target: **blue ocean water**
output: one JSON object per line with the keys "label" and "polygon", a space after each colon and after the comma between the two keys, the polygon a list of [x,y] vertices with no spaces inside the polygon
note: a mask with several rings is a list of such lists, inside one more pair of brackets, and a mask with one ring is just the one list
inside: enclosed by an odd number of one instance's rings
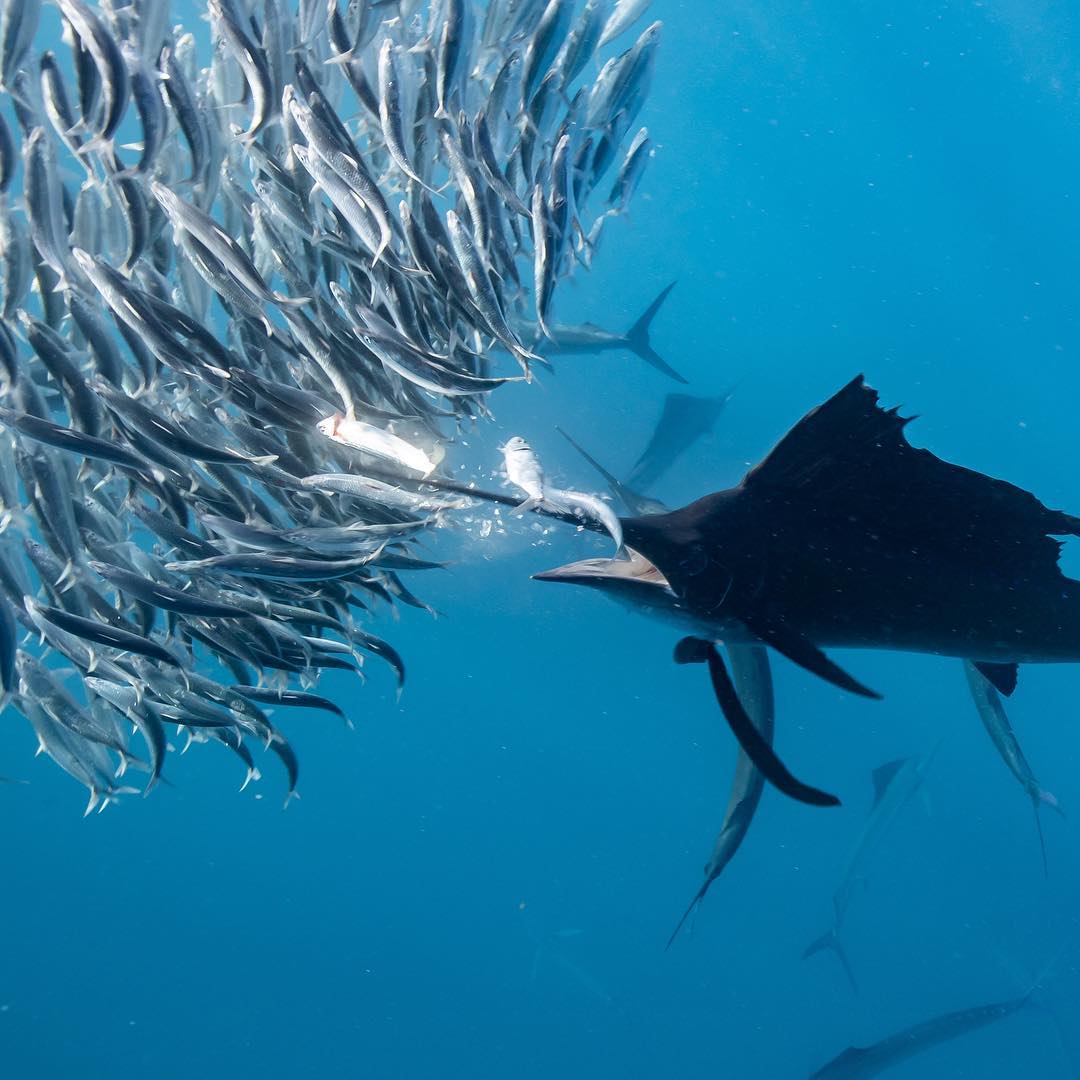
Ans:
{"label": "blue ocean water", "polygon": [[[11,1078],[222,1077],[506,1078],[803,1077],[839,1052],[946,1011],[1019,995],[1054,957],[1041,1004],[894,1070],[896,1078],[1073,1076],[1057,1027],[1073,1032],[1078,1013],[1076,910],[1080,892],[1075,821],[1045,815],[1050,875],[1044,879],[1030,806],[982,731],[956,660],[842,651],[836,659],[886,695],[881,703],[847,696],[777,658],[777,743],[794,771],[841,794],[841,810],[808,809],[767,790],[747,841],[686,933],[665,953],[667,936],[696,887],[726,804],[736,749],[700,672],[670,663],[676,634],[584,592],[531,582],[530,573],[603,550],[595,538],[513,518],[489,536],[470,526],[430,541],[453,565],[409,582],[442,616],[407,609],[379,627],[408,660],[409,681],[399,702],[389,671],[369,661],[367,683],[329,676],[324,689],[347,707],[357,730],[315,713],[278,718],[301,757],[301,800],[281,812],[282,779],[268,760],[263,781],[239,795],[237,762],[209,747],[169,756],[171,787],[84,820],[79,786],[34,753],[32,733],[12,715],[0,730],[0,771],[31,783],[3,788],[5,886],[0,896],[0,1071]],[[559,319],[628,326],[667,281],[679,282],[655,324],[654,345],[702,394],[736,390],[714,433],[694,447],[654,493],[673,505],[734,482],[803,413],[861,371],[889,404],[921,417],[908,431],[915,445],[1035,491],[1048,505],[1078,509],[1076,404],[1080,397],[1080,48],[1080,12],[1072,4],[653,3],[665,35],[645,122],[658,148],[628,219],[607,230],[593,271],[559,295]],[[506,436],[525,434],[559,478],[579,488],[596,482],[554,429],[561,424],[619,473],[632,465],[673,385],[629,355],[560,359],[556,373],[494,395],[495,422],[469,437],[471,459],[494,471]],[[854,996],[832,957],[799,958],[828,924],[841,866],[871,804],[870,771],[898,756],[927,752],[942,740],[923,799],[910,803],[878,851],[844,931],[861,990]],[[1008,711],[1035,772],[1068,810],[1080,806],[1076,668],[1025,668]]]}

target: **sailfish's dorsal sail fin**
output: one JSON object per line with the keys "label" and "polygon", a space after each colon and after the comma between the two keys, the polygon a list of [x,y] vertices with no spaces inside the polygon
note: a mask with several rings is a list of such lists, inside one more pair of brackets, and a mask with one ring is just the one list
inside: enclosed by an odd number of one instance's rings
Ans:
{"label": "sailfish's dorsal sail fin", "polygon": [[1061,546],[1052,536],[1080,535],[1080,518],[1047,508],[1035,496],[1010,483],[943,461],[928,450],[915,448],[906,440],[905,427],[912,420],[878,404],[878,394],[858,377],[801,419],[761,462],[745,476],[741,490],[756,497],[782,499],[793,519],[800,523],[800,542],[811,547],[839,521],[871,537],[885,536],[899,550],[916,551],[925,558],[1009,576],[1010,580],[1036,577],[1061,579],[1056,565]]}
{"label": "sailfish's dorsal sail fin", "polygon": [[810,485],[824,478],[838,479],[835,470],[847,466],[869,450],[901,452],[910,447],[903,435],[904,426],[915,418],[902,418],[896,409],[885,410],[878,406],[878,394],[864,383],[863,376],[859,375],[826,401],[806,414],[780,441],[766,457],[746,475],[743,483],[746,488],[766,485],[791,489]]}

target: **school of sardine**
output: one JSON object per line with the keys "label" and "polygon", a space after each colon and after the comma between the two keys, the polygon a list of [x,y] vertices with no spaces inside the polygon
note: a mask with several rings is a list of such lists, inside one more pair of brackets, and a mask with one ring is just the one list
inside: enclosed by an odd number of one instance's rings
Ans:
{"label": "school of sardine", "polygon": [[[360,670],[365,653],[389,663],[402,684],[406,665],[370,625],[381,603],[421,605],[401,576],[434,565],[416,555],[414,540],[469,498],[430,487],[456,434],[488,416],[487,394],[509,381],[528,380],[560,337],[551,315],[557,283],[590,265],[606,223],[626,210],[652,150],[646,129],[635,130],[654,66],[661,24],[645,25],[644,4],[593,0],[431,0],[206,0],[206,26],[175,27],[167,0],[5,0],[0,7],[0,692],[31,725],[41,750],[90,791],[88,812],[128,792],[149,791],[161,777],[170,735],[221,743],[241,759],[248,782],[259,775],[254,752],[269,749],[284,765],[290,796],[297,784],[297,756],[266,710],[301,706],[346,715],[314,687],[322,669]],[[628,337],[656,365],[646,333],[653,308]],[[36,39],[58,40],[65,49],[39,52]]]}

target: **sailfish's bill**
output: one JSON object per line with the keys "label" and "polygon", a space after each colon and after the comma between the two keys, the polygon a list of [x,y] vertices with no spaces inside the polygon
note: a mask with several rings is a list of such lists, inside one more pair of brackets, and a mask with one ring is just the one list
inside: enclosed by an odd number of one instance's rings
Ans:
{"label": "sailfish's bill", "polygon": [[658,592],[657,603],[673,607],[677,598],[660,571],[639,552],[627,547],[625,559],[597,558],[582,560],[533,575],[534,580],[553,581],[575,584],[594,585],[618,596],[623,596],[635,603],[646,604],[649,593]]}
{"label": "sailfish's bill", "polygon": [[[877,394],[859,376],[803,418],[735,488],[711,494],[672,512],[621,519],[625,541],[633,556],[629,566],[619,567],[606,560],[589,560],[537,575],[540,580],[586,584],[628,605],[671,620],[704,641],[764,644],[837,686],[865,696],[878,696],[828,658],[825,647],[866,648],[932,653],[968,660],[1009,690],[1019,663],[1080,661],[1080,584],[1060,573],[1058,536],[1080,535],[1080,518],[1045,507],[1035,496],[1011,484],[947,462],[908,443],[904,431],[909,420],[879,406]],[[698,645],[694,658],[709,662],[715,684],[723,679],[711,652]]]}

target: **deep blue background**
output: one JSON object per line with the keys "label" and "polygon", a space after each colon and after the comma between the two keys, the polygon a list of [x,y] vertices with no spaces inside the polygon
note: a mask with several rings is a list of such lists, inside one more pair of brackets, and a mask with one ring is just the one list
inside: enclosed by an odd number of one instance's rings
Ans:
{"label": "deep blue background", "polygon": [[[674,635],[583,592],[530,582],[529,573],[600,549],[593,539],[519,520],[483,541],[475,525],[439,539],[454,568],[410,580],[445,616],[407,610],[377,626],[407,655],[411,679],[399,705],[387,670],[370,661],[368,682],[326,680],[357,722],[351,734],[322,714],[278,716],[302,757],[301,801],[281,813],[282,778],[268,759],[263,782],[238,796],[238,763],[215,746],[169,758],[172,788],[83,820],[81,790],[33,752],[29,727],[9,713],[0,730],[0,772],[30,778],[30,787],[0,787],[4,816],[0,933],[0,1070],[9,1077],[338,1077],[801,1077],[842,1049],[942,1011],[1018,994],[1074,931],[1080,877],[1075,826],[1047,817],[1050,878],[1043,880],[1029,805],[982,732],[955,660],[866,653],[837,658],[887,697],[881,704],[846,696],[777,660],[778,741],[794,772],[843,795],[842,810],[809,810],[767,791],[746,846],[710,895],[693,932],[665,954],[665,938],[696,886],[726,802],[735,750],[699,672],[670,664]],[[628,220],[609,227],[593,275],[563,290],[558,316],[627,326],[666,281],[680,280],[656,326],[656,347],[704,393],[740,385],[719,426],[655,493],[672,504],[736,480],[796,418],[861,370],[889,403],[921,415],[909,436],[945,457],[1025,485],[1053,506],[1080,509],[1080,44],[1077,6],[1064,3],[655,3],[665,34],[647,121],[658,148]],[[620,471],[632,464],[671,385],[631,356],[563,359],[555,376],[495,396],[496,425],[470,435],[471,453],[495,467],[504,436],[524,433],[567,484],[594,482],[553,429],[560,422]],[[800,962],[803,946],[826,927],[840,865],[870,803],[869,771],[889,758],[927,750],[945,736],[929,783],[930,813],[913,801],[881,849],[846,929],[863,994],[854,998],[829,957]],[[1070,809],[1080,808],[1080,673],[1068,667],[1025,670],[1009,711],[1037,775]],[[1067,1063],[1047,1017],[1030,1011],[896,1071],[899,1077],[1066,1077]],[[1066,1026],[1079,1015],[1071,948],[1049,981],[1047,1000]]]}

